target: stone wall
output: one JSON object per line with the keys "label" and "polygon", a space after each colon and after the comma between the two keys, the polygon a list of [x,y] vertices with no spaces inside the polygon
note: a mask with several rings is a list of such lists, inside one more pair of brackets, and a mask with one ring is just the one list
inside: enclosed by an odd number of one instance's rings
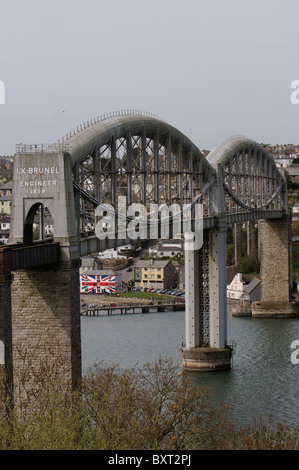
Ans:
{"label": "stone wall", "polygon": [[241,261],[242,255],[242,244],[243,236],[242,232],[243,232],[241,223],[235,223],[234,226],[233,230],[234,240],[234,264],[236,265]]}
{"label": "stone wall", "polygon": [[24,398],[25,390],[34,391],[44,379],[44,375],[50,375],[73,387],[81,377],[81,343],[80,320],[79,265],[74,265],[69,269],[51,269],[25,270],[15,271],[11,289],[12,293],[12,339],[15,394]]}
{"label": "stone wall", "polygon": [[1,248],[0,251],[0,342],[1,340],[0,349],[0,389],[6,388],[10,392],[12,392],[12,362],[11,358],[12,346],[12,328],[10,311],[11,313],[11,284],[12,278],[10,269],[11,267],[11,253],[9,249],[5,248]]}
{"label": "stone wall", "polygon": [[279,220],[263,220],[259,222],[259,235],[260,253],[261,273],[262,285],[261,300],[264,302],[289,302],[291,299],[291,263],[290,258],[291,254],[290,239],[290,218],[286,218]]}

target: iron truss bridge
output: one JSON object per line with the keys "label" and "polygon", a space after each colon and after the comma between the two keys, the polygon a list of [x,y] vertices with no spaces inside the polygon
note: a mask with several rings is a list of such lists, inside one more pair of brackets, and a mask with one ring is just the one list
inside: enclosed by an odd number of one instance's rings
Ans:
{"label": "iron truss bridge", "polygon": [[[48,145],[19,145],[16,152],[25,153],[40,152],[44,153],[65,152],[71,156],[76,211],[81,237],[82,254],[98,250],[98,244],[91,241],[95,238],[96,216],[96,207],[109,205],[116,208],[120,197],[125,198],[126,208],[139,203],[148,208],[149,214],[151,205],[167,206],[186,207],[202,204],[203,229],[213,228],[221,219],[227,224],[259,219],[280,218],[288,211],[286,185],[285,177],[276,166],[274,161],[262,145],[246,137],[238,136],[228,139],[206,155],[181,132],[157,116],[140,111],[127,110],[109,113],[95,118],[75,128],[56,143]],[[130,221],[135,216],[131,214],[125,220]],[[110,246],[107,242],[101,249]]]}

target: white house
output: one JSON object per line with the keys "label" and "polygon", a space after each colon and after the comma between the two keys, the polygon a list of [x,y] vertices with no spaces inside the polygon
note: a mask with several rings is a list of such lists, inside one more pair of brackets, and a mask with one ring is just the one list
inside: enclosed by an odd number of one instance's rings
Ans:
{"label": "white house", "polygon": [[112,248],[98,253],[98,258],[101,259],[126,259],[127,257],[128,256],[119,254],[129,249],[131,249],[132,245],[125,245],[121,247],[120,247],[117,249]]}
{"label": "white house", "polygon": [[184,252],[184,240],[178,239],[172,239],[168,240],[162,240],[159,242],[154,246],[149,248],[149,255],[152,256],[159,258],[164,257],[172,257],[177,255],[182,256],[183,256]]}
{"label": "white house", "polygon": [[251,302],[258,301],[260,300],[261,290],[261,280],[255,277],[249,275],[245,275],[241,273],[237,273],[232,280],[227,286],[227,298],[231,300],[243,300]]}
{"label": "white house", "polygon": [[8,244],[10,231],[8,230],[0,230],[0,242],[3,243]]}
{"label": "white house", "polygon": [[2,218],[1,223],[1,230],[10,230],[10,218],[8,217],[4,217],[6,218]]}
{"label": "white house", "polygon": [[293,205],[292,210],[292,221],[294,221],[298,220],[299,216],[299,203],[297,202]]}

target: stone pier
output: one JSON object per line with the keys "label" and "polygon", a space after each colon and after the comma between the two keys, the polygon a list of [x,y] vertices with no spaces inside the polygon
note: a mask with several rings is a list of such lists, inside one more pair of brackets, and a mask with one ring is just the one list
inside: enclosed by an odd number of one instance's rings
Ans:
{"label": "stone pier", "polygon": [[263,220],[259,221],[259,241],[261,272],[262,285],[261,296],[261,301],[252,304],[252,317],[275,318],[282,318],[297,317],[299,313],[299,303],[291,301],[291,295],[292,280],[291,261],[291,220],[286,215],[283,219]]}
{"label": "stone pier", "polygon": [[242,257],[242,248],[243,234],[242,223],[235,223],[233,227],[234,247],[234,264],[236,265],[241,261]]}
{"label": "stone pier", "polygon": [[255,225],[255,221],[248,221],[247,224],[247,255],[252,255],[257,257],[258,252],[257,248],[256,237]]}
{"label": "stone pier", "polygon": [[[12,378],[14,398],[14,402],[30,402],[47,380],[56,380],[64,389],[77,387],[81,380],[81,349],[79,279],[80,253],[77,221],[75,215],[75,208],[70,155],[62,152],[46,153],[42,152],[15,154],[14,169],[10,246],[19,250],[24,263],[11,265],[7,256],[0,267],[1,310],[0,331],[0,338],[5,344],[5,361],[6,376]],[[40,251],[40,264],[34,264],[35,259],[32,250],[38,245],[45,248],[45,241],[36,242],[33,238],[33,222],[35,214],[43,207],[49,210],[54,220],[54,241],[58,248],[57,258],[45,261]],[[11,362],[7,350],[11,351]]]}
{"label": "stone pier", "polygon": [[18,391],[18,398],[25,399],[29,397],[23,395],[26,390],[35,391],[48,376],[52,380],[58,380],[62,383],[75,389],[81,378],[81,349],[79,281],[79,263],[73,263],[69,268],[49,267],[37,269],[15,271],[13,275],[14,279],[11,286],[12,300],[11,305],[12,309],[13,341],[14,389]]}
{"label": "stone pier", "polygon": [[11,249],[2,246],[0,249],[0,393],[1,391],[13,397],[13,383],[12,379],[13,375],[12,360],[12,332],[11,309],[11,285],[12,281],[11,266]]}

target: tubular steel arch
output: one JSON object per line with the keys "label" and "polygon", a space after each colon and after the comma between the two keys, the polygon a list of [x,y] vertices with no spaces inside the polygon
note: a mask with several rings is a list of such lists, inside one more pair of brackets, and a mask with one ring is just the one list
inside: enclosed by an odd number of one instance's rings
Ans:
{"label": "tubular steel arch", "polygon": [[87,126],[81,126],[56,145],[66,145],[72,161],[74,185],[76,191],[77,206],[80,205],[81,229],[93,231],[94,225],[94,208],[96,204],[109,204],[116,207],[118,196],[126,197],[127,207],[133,203],[167,205],[178,204],[181,208],[185,204],[194,204],[199,201],[203,203],[205,217],[210,215],[208,196],[208,188],[213,182],[215,171],[202,153],[188,138],[175,128],[155,116],[139,112],[113,112],[104,118],[92,120]]}
{"label": "tubular steel arch", "polygon": [[275,164],[274,160],[261,145],[250,139],[245,137],[233,137],[218,146],[208,155],[207,159],[212,166],[221,165],[223,182],[226,214],[245,212],[280,210],[287,209],[283,195],[285,189],[284,184],[284,179],[282,175]]}

